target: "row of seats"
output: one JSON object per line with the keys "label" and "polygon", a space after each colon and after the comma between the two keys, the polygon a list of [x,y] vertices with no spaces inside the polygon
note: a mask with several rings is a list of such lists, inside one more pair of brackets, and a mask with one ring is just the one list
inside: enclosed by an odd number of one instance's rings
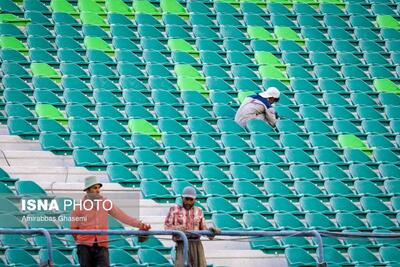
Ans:
{"label": "row of seats", "polygon": [[[371,67],[382,65],[389,71],[393,71],[399,60],[400,52],[393,53],[391,58],[387,55],[377,52],[365,52],[364,57],[355,55],[349,52],[339,52],[335,55],[324,52],[311,52],[308,56],[298,51],[283,51],[281,59],[273,55],[274,51],[270,52],[254,51],[255,61],[251,52],[233,51],[229,51],[225,53],[220,53],[213,51],[200,51],[198,60],[187,52],[177,51],[171,51],[171,60],[178,65],[187,64],[191,64],[197,67],[201,63],[208,65],[204,70],[205,74],[211,73],[206,69],[212,66],[219,66],[225,69],[230,69],[227,64],[240,65],[245,65],[254,69],[256,64],[265,65],[268,63],[283,68],[287,65],[295,65],[304,66],[311,70],[312,68],[311,64],[315,64],[321,66],[331,66],[336,70],[341,68],[345,75],[349,75],[352,69],[364,72],[370,68],[374,77],[378,74],[376,68]],[[117,50],[115,54],[115,60],[104,52],[92,49],[88,49],[85,56],[69,48],[65,49],[63,48],[59,49],[56,57],[40,47],[41,49],[32,48],[29,52],[29,58],[27,58],[17,51],[12,49],[2,49],[0,55],[4,61],[17,63],[24,67],[29,67],[32,63],[45,63],[50,65],[63,67],[62,72],[65,73],[67,64],[75,63],[80,65],[85,69],[94,70],[93,67],[100,63],[112,67],[119,63],[129,62],[134,64],[138,67],[144,64],[159,64],[168,67],[172,64],[169,57],[158,51],[149,51],[145,50],[143,53],[143,60],[132,52],[121,50]],[[360,74],[360,78],[369,76]],[[64,74],[72,74],[68,72]]]}
{"label": "row of seats", "polygon": [[[95,154],[89,147],[85,148],[80,147],[73,150],[73,155],[76,165],[85,167],[96,166],[102,167],[108,164],[116,164],[121,163],[128,166],[134,166],[140,164],[153,164],[157,166],[165,166],[169,164],[177,164],[193,166],[198,166],[204,164],[227,166],[234,164],[239,164],[251,166],[262,164],[274,164],[284,166],[288,164],[303,164],[307,165],[324,164],[348,164],[349,160],[354,162],[369,163],[398,163],[399,157],[393,149],[379,148],[374,149],[373,157],[370,157],[358,149],[353,149],[345,150],[344,153],[346,160],[342,158],[340,151],[335,151],[329,148],[315,149],[313,154],[312,150],[308,153],[301,148],[286,149],[284,155],[280,155],[272,150],[263,148],[255,150],[255,156],[251,157],[241,149],[229,148],[221,155],[210,149],[199,149],[195,151],[196,159],[192,158],[186,153],[179,149],[166,149],[163,157],[148,149],[138,149],[133,153],[134,157],[122,151],[121,148],[105,149],[102,156]],[[98,150],[102,151],[102,148],[96,146]],[[125,148],[130,150],[130,145]]]}
{"label": "row of seats", "polygon": [[[136,184],[142,180],[152,180],[161,182],[163,184],[169,184],[175,180],[175,186],[185,184],[179,181],[184,181],[192,183],[196,185],[200,184],[204,181],[219,181],[228,186],[232,185],[233,181],[246,181],[243,185],[248,185],[254,189],[254,186],[246,182],[251,182],[258,186],[264,183],[264,180],[279,181],[292,186],[295,180],[306,181],[311,181],[320,186],[326,180],[337,179],[348,184],[352,184],[359,179],[363,180],[360,184],[371,184],[364,181],[366,180],[380,184],[386,180],[395,179],[399,179],[399,167],[393,164],[368,165],[360,163],[356,163],[348,166],[338,166],[334,164],[322,164],[317,168],[300,164],[290,165],[287,170],[274,165],[261,165],[258,171],[247,166],[243,165],[231,165],[228,170],[212,165],[201,165],[197,171],[187,166],[177,165],[172,165],[168,167],[168,172],[157,171],[157,167],[149,165],[139,165],[137,169],[117,164],[108,166],[107,173],[111,181],[119,182],[123,184]],[[387,191],[393,193],[395,189],[391,188],[394,182],[386,182],[388,186]],[[174,189],[178,194],[179,188]],[[284,193],[287,194],[286,188]],[[346,188],[346,192],[349,192]],[[379,192],[379,190],[374,191]]]}
{"label": "row of seats", "polygon": [[[130,254],[125,250],[117,248],[113,248],[109,250],[111,266],[143,266],[141,267],[150,266],[174,266],[166,257],[156,250],[152,249],[140,249],[137,253],[137,258]],[[7,266],[11,265],[30,266],[39,266],[40,262],[45,262],[48,258],[48,253],[47,249],[40,249],[38,257],[34,257],[28,249],[20,248],[9,248],[5,250],[5,258],[6,262],[0,259],[0,264]],[[52,249],[53,257],[53,263],[58,266],[79,266],[79,262],[76,249],[74,250],[72,255],[67,255],[57,249]]]}
{"label": "row of seats", "polygon": [[[399,184],[397,180],[386,180],[384,183],[386,190],[382,190],[373,182],[366,180],[358,180],[354,182],[354,191],[342,181],[335,179],[323,181],[320,187],[327,191],[323,191],[311,181],[294,181],[295,191],[288,186],[278,180],[268,180],[264,181],[264,187],[265,193],[254,184],[249,181],[241,180],[234,181],[234,188],[228,187],[221,182],[216,180],[207,180],[202,182],[204,193],[198,190],[199,199],[203,200],[213,196],[228,198],[231,201],[235,201],[242,196],[252,196],[257,199],[264,200],[268,197],[283,196],[298,201],[301,196],[312,196],[324,200],[328,200],[332,197],[337,196],[343,196],[352,199],[360,199],[362,195],[369,196],[374,196],[379,198],[386,199],[393,195],[397,194],[395,190],[398,189]],[[158,181],[154,180],[141,180],[140,187],[145,198],[151,198],[161,202],[174,202],[179,193],[185,186],[192,185],[190,182],[182,180],[175,180],[170,183],[174,191],[172,193],[166,189],[167,187],[161,184],[161,182],[168,183],[171,181]]]}
{"label": "row of seats", "polygon": [[[345,1],[324,2],[312,1],[299,1],[295,2],[289,1],[258,1],[252,2],[242,1],[222,2],[202,1],[203,2],[191,1],[179,3],[174,1],[151,4],[147,2],[136,4],[131,1],[124,2],[120,1],[113,3],[105,0],[105,4],[97,3],[91,6],[82,1],[73,1],[72,4],[66,1],[51,1],[50,5],[48,6],[36,0],[25,0],[20,7],[9,0],[2,4],[1,8],[8,12],[17,14],[29,11],[34,11],[48,14],[52,11],[57,12],[63,11],[75,13],[79,10],[86,11],[100,10],[104,6],[103,12],[107,11],[112,12],[132,12],[144,13],[154,11],[157,13],[166,12],[174,13],[179,10],[199,14],[203,14],[213,13],[213,11],[231,14],[235,14],[241,11],[243,13],[256,13],[260,12],[275,13],[281,13],[285,6],[293,6],[293,13],[287,8],[285,9],[293,14],[312,14],[319,12],[322,14],[345,14],[344,12],[351,14],[358,14],[397,15],[399,11],[390,9],[391,5],[397,4],[396,2],[386,1],[355,1],[357,2]],[[240,11],[233,8],[240,7]],[[345,10],[338,8],[344,6]],[[129,10],[131,6],[134,10]],[[266,10],[261,8],[266,6]],[[311,8],[320,7],[315,9]]]}
{"label": "row of seats", "polygon": [[[204,86],[194,79],[184,79],[185,83],[175,84],[177,80],[158,77],[151,77],[141,81],[134,77],[121,76],[117,82],[106,77],[91,77],[90,82],[81,79],[77,77],[62,77],[61,81],[61,85],[59,85],[49,78],[41,76],[34,76],[31,84],[17,76],[9,76],[7,75],[2,78],[4,89],[17,89],[22,92],[31,93],[36,89],[47,89],[48,91],[59,92],[66,90],[78,90],[84,93],[99,89],[114,92],[125,90],[141,92],[147,94],[151,91],[160,91],[159,95],[163,95],[166,97],[159,97],[159,101],[164,104],[167,98],[170,104],[175,104],[177,101],[166,95],[165,91],[172,93],[178,93],[179,89],[192,88],[186,91],[198,91],[205,96],[209,96],[212,103],[235,103],[236,101],[231,94],[238,94],[234,91],[248,91],[259,92],[261,86],[265,87],[276,86],[282,93],[282,102],[286,104],[293,103],[293,100],[286,99],[286,94],[302,92],[307,92],[312,94],[325,93],[337,93],[341,94],[356,93],[366,93],[371,94],[375,91],[396,93],[399,87],[394,83],[387,79],[379,79],[374,82],[374,90],[371,85],[360,79],[348,79],[343,83],[330,79],[319,79],[316,83],[312,83],[304,79],[291,79],[290,84],[285,84],[278,80],[274,79],[269,79],[261,81],[257,79],[250,79],[246,77],[239,77],[235,79],[222,79],[218,77],[210,77],[206,78],[206,86],[209,91],[204,91]],[[397,105],[397,101],[392,103],[383,103],[386,105]],[[200,88],[195,86],[200,84]]]}
{"label": "row of seats", "polygon": [[[380,247],[378,255],[368,249],[368,248],[356,246],[349,248],[348,253],[348,257],[344,256],[341,252],[333,248],[328,247],[324,247],[323,251],[327,258],[326,259],[327,264],[334,266],[341,266],[349,264],[360,263],[365,264],[370,266],[375,265],[389,266],[396,265],[399,260],[400,249],[392,246]],[[314,257],[313,257],[306,251],[302,248],[296,247],[290,247],[285,250],[287,261],[290,266],[312,266],[318,263]]]}
{"label": "row of seats", "polygon": [[[133,148],[140,149],[152,149],[161,151],[166,149],[177,148],[190,152],[201,149],[211,149],[215,151],[220,151],[226,149],[232,149],[239,148],[245,150],[251,154],[256,150],[269,147],[272,151],[281,152],[280,149],[303,149],[308,150],[312,148],[327,148],[336,149],[340,144],[336,143],[334,139],[329,137],[324,134],[311,134],[309,137],[296,134],[281,134],[279,140],[266,137],[260,134],[251,135],[248,141],[239,135],[222,133],[220,139],[216,141],[216,136],[205,134],[192,133],[191,140],[186,140],[178,135],[174,134],[166,134],[162,135],[161,143],[156,142],[147,135],[134,134],[126,137],[125,133],[111,133],[108,131],[103,131],[100,136],[98,132],[84,133],[77,131],[73,130],[68,140],[64,140],[73,148],[87,148],[93,150],[107,149],[133,150]],[[390,148],[394,149],[400,147],[400,140],[398,136],[392,141],[387,137],[380,135],[368,135],[365,150],[369,147],[374,148]],[[60,140],[61,136],[53,133],[41,132],[39,139],[44,146],[46,143],[56,145],[51,140]],[[350,162],[361,161],[362,157],[357,160],[352,156],[354,148],[345,147],[343,154],[346,159]],[[79,121],[77,120],[72,125],[76,126]]]}

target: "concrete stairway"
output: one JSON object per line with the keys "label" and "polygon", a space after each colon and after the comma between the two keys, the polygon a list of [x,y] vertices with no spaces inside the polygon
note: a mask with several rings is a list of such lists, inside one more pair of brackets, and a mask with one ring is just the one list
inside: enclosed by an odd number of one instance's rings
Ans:
{"label": "concrete stairway", "polygon": [[[0,166],[12,176],[22,179],[26,179],[33,180],[42,186],[50,194],[58,196],[67,196],[79,199],[84,195],[81,190],[83,186],[82,182],[84,178],[89,175],[97,175],[104,181],[103,192],[106,196],[115,201],[124,210],[129,214],[140,217],[143,220],[151,224],[153,229],[163,229],[163,222],[166,214],[171,204],[158,204],[151,200],[140,199],[140,192],[136,189],[126,188],[114,183],[108,183],[105,172],[92,172],[80,167],[75,167],[71,156],[59,156],[47,151],[42,151],[38,141],[24,140],[16,136],[8,135],[7,126],[0,126]],[[228,266],[237,267],[250,266],[255,267],[260,266],[286,266],[286,262],[283,255],[267,255],[259,251],[251,250],[248,242],[223,240],[231,238],[218,238],[218,240],[212,241],[204,240],[203,244],[205,249],[208,262],[212,263],[216,266]],[[164,244],[168,246],[173,246],[173,242],[166,236],[161,237]]]}

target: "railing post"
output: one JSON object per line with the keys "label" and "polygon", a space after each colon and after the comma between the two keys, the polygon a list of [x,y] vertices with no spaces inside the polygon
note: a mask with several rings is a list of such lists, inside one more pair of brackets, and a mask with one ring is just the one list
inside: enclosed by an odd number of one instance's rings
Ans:
{"label": "railing post", "polygon": [[54,266],[52,250],[52,242],[50,233],[46,229],[42,228],[30,229],[8,229],[0,228],[0,234],[43,234],[46,240],[46,244],[48,252],[48,258],[47,262],[42,262],[41,261],[40,266],[47,266],[52,267]]}
{"label": "railing post", "polygon": [[318,247],[317,252],[317,267],[325,267],[327,266],[325,262],[324,263],[323,248],[323,243],[322,238],[319,232],[315,230],[311,230],[310,233],[311,233],[315,236]]}

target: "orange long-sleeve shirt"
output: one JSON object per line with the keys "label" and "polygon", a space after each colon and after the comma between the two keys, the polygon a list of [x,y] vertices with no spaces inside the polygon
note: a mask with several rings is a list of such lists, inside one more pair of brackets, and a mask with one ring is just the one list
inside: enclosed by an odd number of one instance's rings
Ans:
{"label": "orange long-sleeve shirt", "polygon": [[[85,210],[84,208],[74,209],[71,214],[71,221],[70,225],[71,229],[84,230],[108,230],[108,214],[125,224],[135,227],[139,227],[141,222],[137,219],[131,217],[124,212],[120,209],[113,203],[111,210],[105,210],[110,208],[109,202],[103,206],[100,202],[97,208],[95,204],[92,210]],[[85,245],[92,246],[96,241],[100,247],[108,247],[108,235],[79,235],[74,235],[74,238],[77,244],[81,245]],[[87,195],[81,200],[83,201],[88,200]],[[99,200],[103,201],[108,200],[103,197]],[[81,220],[77,218],[82,218]]]}

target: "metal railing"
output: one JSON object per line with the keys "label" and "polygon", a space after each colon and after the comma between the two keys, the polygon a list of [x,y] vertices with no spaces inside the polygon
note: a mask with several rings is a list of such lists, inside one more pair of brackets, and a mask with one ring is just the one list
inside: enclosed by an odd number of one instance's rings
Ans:
{"label": "metal railing", "polygon": [[[187,234],[189,237],[194,235],[201,236],[216,236],[215,234],[207,230],[183,232],[174,230],[152,231],[126,230],[95,230],[45,229],[41,228],[29,229],[18,229],[0,228],[0,234],[42,234],[46,239],[46,243],[48,255],[47,261],[40,262],[40,266],[48,266],[53,267],[54,265],[53,259],[51,235],[73,235],[77,234],[94,235],[133,235],[137,236],[160,235],[169,235],[179,237],[183,243],[183,249],[184,267],[190,267],[188,259],[189,250]],[[317,244],[317,267],[321,267],[326,266],[323,253],[323,243],[322,236],[332,237],[341,238],[339,237],[345,238],[349,237],[354,238],[400,238],[400,233],[375,233],[343,232],[336,232],[311,230],[307,231],[295,231],[284,230],[280,231],[223,231],[217,236],[246,236],[253,237],[292,236],[315,237]]]}

